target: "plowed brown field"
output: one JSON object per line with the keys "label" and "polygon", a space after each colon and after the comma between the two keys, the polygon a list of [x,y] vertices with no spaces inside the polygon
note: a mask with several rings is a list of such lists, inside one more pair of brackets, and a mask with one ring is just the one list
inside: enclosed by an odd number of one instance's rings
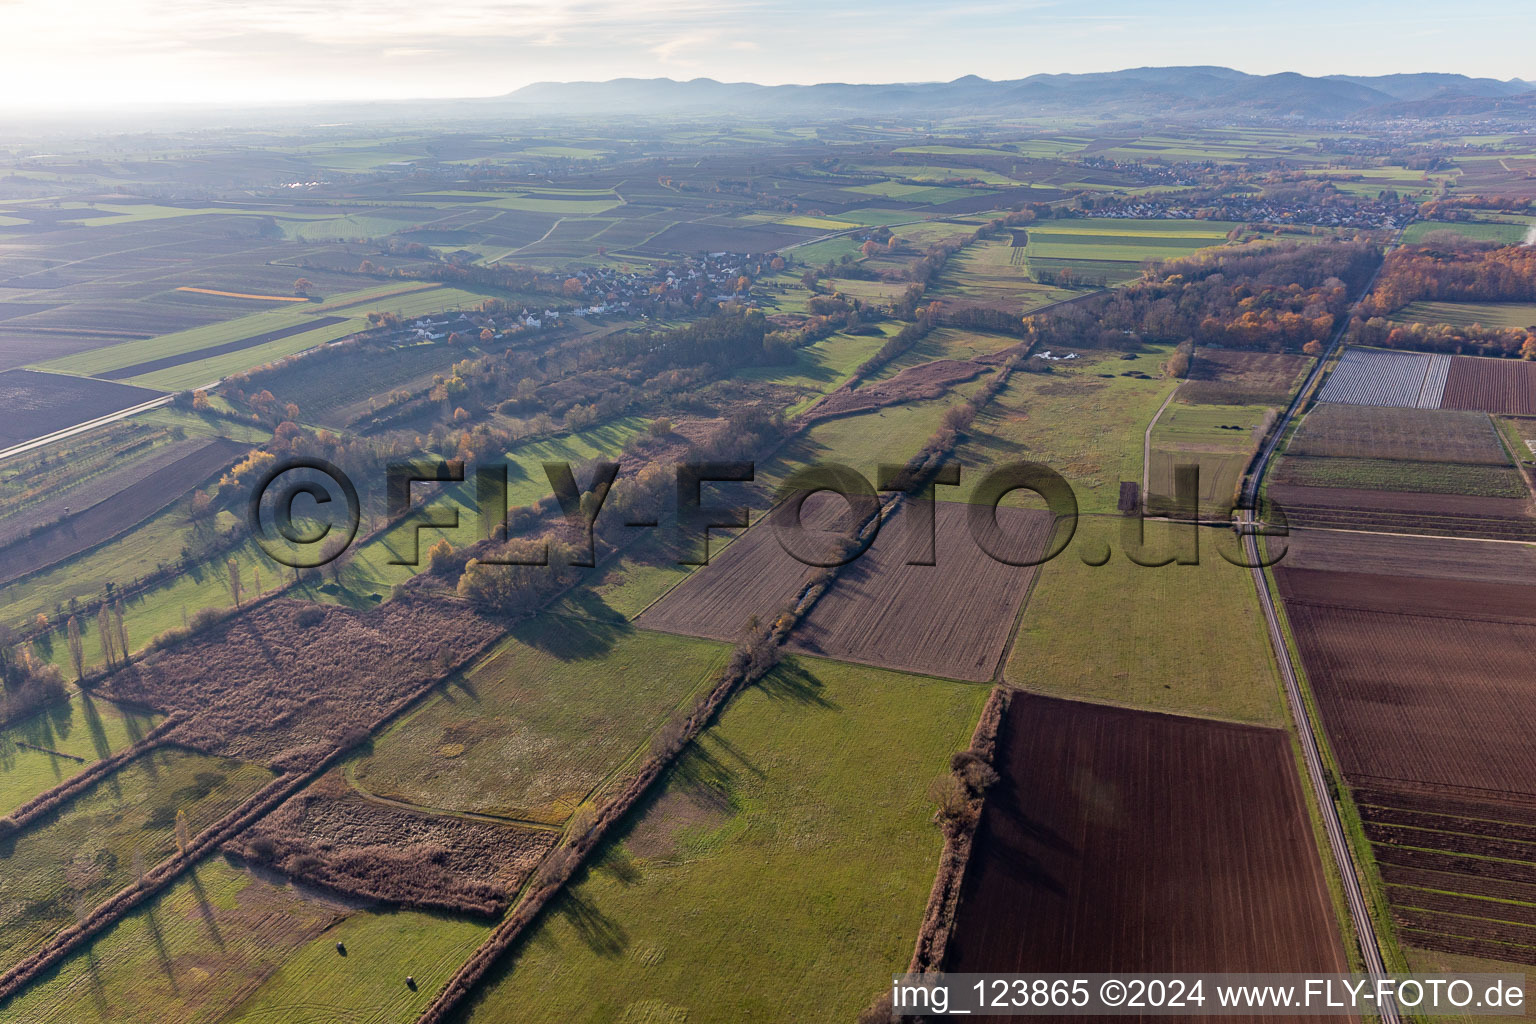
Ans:
{"label": "plowed brown field", "polygon": [[1506,414],[1536,415],[1536,362],[1458,356],[1453,358],[1440,406],[1445,409],[1467,409]]}
{"label": "plowed brown field", "polygon": [[1000,782],[990,790],[975,854],[967,871],[957,927],[944,968],[960,972],[1344,971],[1346,962],[1302,798],[1289,739],[1283,731],[1019,695],[1010,708],[999,747]]}
{"label": "plowed brown field", "polygon": [[[1355,795],[1402,939],[1424,948],[1536,965],[1536,922],[1530,907],[1536,895],[1536,752],[1531,743],[1536,714],[1531,688],[1530,652],[1536,641],[1536,586],[1455,579],[1278,568],[1275,573],[1330,742]],[[1473,565],[1504,547],[1515,557],[1526,553],[1519,546],[1438,541],[1437,559],[1453,564],[1456,544],[1468,548]]]}
{"label": "plowed brown field", "polygon": [[[967,524],[968,504],[938,502],[935,520],[935,566],[910,565],[916,519],[909,505],[887,522],[867,552],[847,567],[791,635],[790,649],[839,659],[956,678],[979,680],[991,679],[1036,569],[997,562],[974,543]],[[782,549],[766,519],[725,550],[721,555],[638,617],[639,626],[727,641],[739,637],[750,614],[766,621],[795,598],[809,569]],[[1053,518],[1046,512],[1000,508],[997,517],[1006,536],[1038,552],[1046,547]]]}

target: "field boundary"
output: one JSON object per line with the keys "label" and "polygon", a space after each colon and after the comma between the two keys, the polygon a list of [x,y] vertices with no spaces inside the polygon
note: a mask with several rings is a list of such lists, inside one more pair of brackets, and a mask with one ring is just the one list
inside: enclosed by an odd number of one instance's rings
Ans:
{"label": "field boundary", "polygon": [[[975,838],[985,806],[984,791],[972,800],[973,815],[962,826],[951,833],[947,832],[937,871],[907,973],[927,973],[941,970],[949,942],[954,930],[967,867],[975,844]],[[996,683],[983,708],[969,746],[968,751],[989,766],[993,764],[999,732],[1015,691],[1006,684]]]}

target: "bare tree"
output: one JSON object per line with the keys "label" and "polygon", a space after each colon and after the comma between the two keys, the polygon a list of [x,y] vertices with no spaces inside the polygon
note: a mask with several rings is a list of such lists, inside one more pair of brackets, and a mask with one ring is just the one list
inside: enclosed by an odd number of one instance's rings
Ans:
{"label": "bare tree", "polygon": [[231,558],[227,561],[228,583],[236,608],[240,608],[241,591],[242,593],[239,563],[236,558]]}
{"label": "bare tree", "polygon": [[98,611],[96,624],[103,655],[106,665],[109,669],[115,666],[116,661],[114,648],[113,629],[108,606],[104,602]]}

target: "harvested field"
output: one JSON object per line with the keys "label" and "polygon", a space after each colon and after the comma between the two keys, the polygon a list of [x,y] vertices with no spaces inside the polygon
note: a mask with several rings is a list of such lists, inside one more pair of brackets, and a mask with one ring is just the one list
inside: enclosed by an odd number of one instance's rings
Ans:
{"label": "harvested field", "polygon": [[1294,530],[1285,542],[1287,551],[1279,564],[1287,570],[1312,570],[1433,579],[1460,580],[1489,584],[1529,584],[1536,580],[1536,546],[1470,540],[1380,535],[1358,532]]}
{"label": "harvested field", "polygon": [[798,418],[799,424],[806,425],[826,419],[868,411],[905,402],[936,399],[944,395],[951,386],[974,378],[993,369],[978,362],[942,359],[905,369],[893,378],[835,391]]}
{"label": "harvested field", "polygon": [[1427,409],[1439,409],[1451,362],[1451,356],[1348,347],[1329,375],[1318,397],[1320,402],[1359,405],[1390,406]]}
{"label": "harvested field", "polygon": [[275,866],[289,877],[341,894],[413,908],[492,914],[505,909],[510,898],[559,838],[559,832],[490,824],[452,816],[428,814],[372,801],[349,786],[340,770],[334,770],[281,806],[224,848],[250,861]]}
{"label": "harvested field", "polygon": [[[941,502],[935,504],[935,566],[904,564],[922,553],[912,532],[920,524],[911,502],[885,524],[869,550],[847,567],[791,635],[790,648],[829,657],[956,678],[981,680],[992,679],[1018,609],[1028,590],[1035,568],[1010,566],[987,555],[972,539],[967,522],[968,504]],[[737,639],[749,614],[765,621],[796,600],[809,569],[782,548],[766,519],[640,616],[636,622],[643,627],[726,640]],[[1000,508],[997,519],[1009,541],[1038,555],[1047,545],[1052,519],[1046,512]]]}
{"label": "harvested field", "polygon": [[1370,458],[1508,466],[1509,460],[1494,425],[1486,413],[1463,411],[1437,411],[1403,408],[1319,404],[1307,414],[1286,449],[1288,455],[1339,458]]}
{"label": "harvested field", "polygon": [[1395,918],[1406,940],[1425,948],[1536,965],[1536,859],[1536,803],[1493,802],[1439,792],[1410,789],[1369,788],[1355,794]]}
{"label": "harvested field", "polygon": [[1415,493],[1399,491],[1382,491],[1337,487],[1310,487],[1276,483],[1266,489],[1267,500],[1281,509],[1285,521],[1293,526],[1347,529],[1394,533],[1437,534],[1512,540],[1536,540],[1536,519],[1531,518],[1529,499]]}
{"label": "harvested field", "polygon": [[[1536,587],[1518,583],[1494,583],[1481,580],[1449,579],[1430,587],[1407,576],[1378,576],[1346,571],[1320,571],[1288,567],[1283,564],[1275,571],[1284,598],[1312,605],[1384,612],[1403,612],[1451,618],[1465,616],[1480,619],[1518,623],[1536,622]],[[1449,541],[1441,543],[1474,543],[1478,542]]]}
{"label": "harvested field", "polygon": [[0,447],[6,447],[140,404],[160,396],[159,392],[133,386],[86,378],[27,370],[14,369],[0,372],[0,435]]}
{"label": "harvested field", "polygon": [[292,770],[316,763],[338,745],[377,724],[427,684],[470,659],[500,633],[500,626],[457,601],[397,599],[365,613],[280,598],[247,610],[193,638],[112,675],[104,685],[108,694],[160,709],[181,712],[186,720],[169,739],[197,749]]}
{"label": "harvested field", "polygon": [[1525,361],[1458,356],[1452,360],[1442,403],[1443,408],[1481,410],[1492,413],[1523,415],[1536,415],[1536,363]]}
{"label": "harvested field", "polygon": [[306,302],[311,300],[304,296],[285,296],[241,293],[237,292],[185,286],[180,286],[175,291],[231,298],[281,302]]}
{"label": "harvested field", "polygon": [[[224,439],[211,439],[169,449],[170,454],[180,454],[173,461],[153,468],[142,465],[133,468],[134,481],[128,484],[122,474],[105,474],[87,494],[75,495],[75,502],[95,502],[63,520],[30,535],[23,541],[0,548],[0,584],[61,561],[111,539],[157,513],[217,473],[249,449],[246,445]],[[125,484],[113,492],[108,487]]]}
{"label": "harvested field", "polygon": [[1162,715],[1018,694],[1009,710],[999,742],[1000,783],[990,789],[944,969],[959,972],[1345,971],[1346,961],[1294,765],[1289,737],[1279,730]]}
{"label": "harvested field", "polygon": [[1288,354],[1200,348],[1196,352],[1187,380],[1180,388],[1177,401],[1187,403],[1231,405],[1283,405],[1295,389],[1301,376],[1311,364],[1310,358]]}

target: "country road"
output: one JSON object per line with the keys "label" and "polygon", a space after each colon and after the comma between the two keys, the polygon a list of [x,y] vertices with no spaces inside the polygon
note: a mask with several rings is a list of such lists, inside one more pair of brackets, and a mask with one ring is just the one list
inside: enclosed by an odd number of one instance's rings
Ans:
{"label": "country road", "polygon": [[[1312,721],[1272,595],[1260,559],[1254,516],[1264,472],[1296,414],[1301,410],[1322,375],[1323,368],[1341,345],[1351,317],[1346,316],[1258,453],[1241,495],[1238,523],[1254,581],[1307,766],[1308,777],[1338,871],[1367,972],[1375,986],[1387,976],[1379,942],[1338,811],[1330,791]],[[1380,1005],[1379,1014],[1383,1024],[1400,1024],[1401,1019],[1395,1001],[1389,998]],[[1380,266],[1357,298],[1355,306],[1372,291]],[[1386,251],[1396,246],[1396,237]]]}

